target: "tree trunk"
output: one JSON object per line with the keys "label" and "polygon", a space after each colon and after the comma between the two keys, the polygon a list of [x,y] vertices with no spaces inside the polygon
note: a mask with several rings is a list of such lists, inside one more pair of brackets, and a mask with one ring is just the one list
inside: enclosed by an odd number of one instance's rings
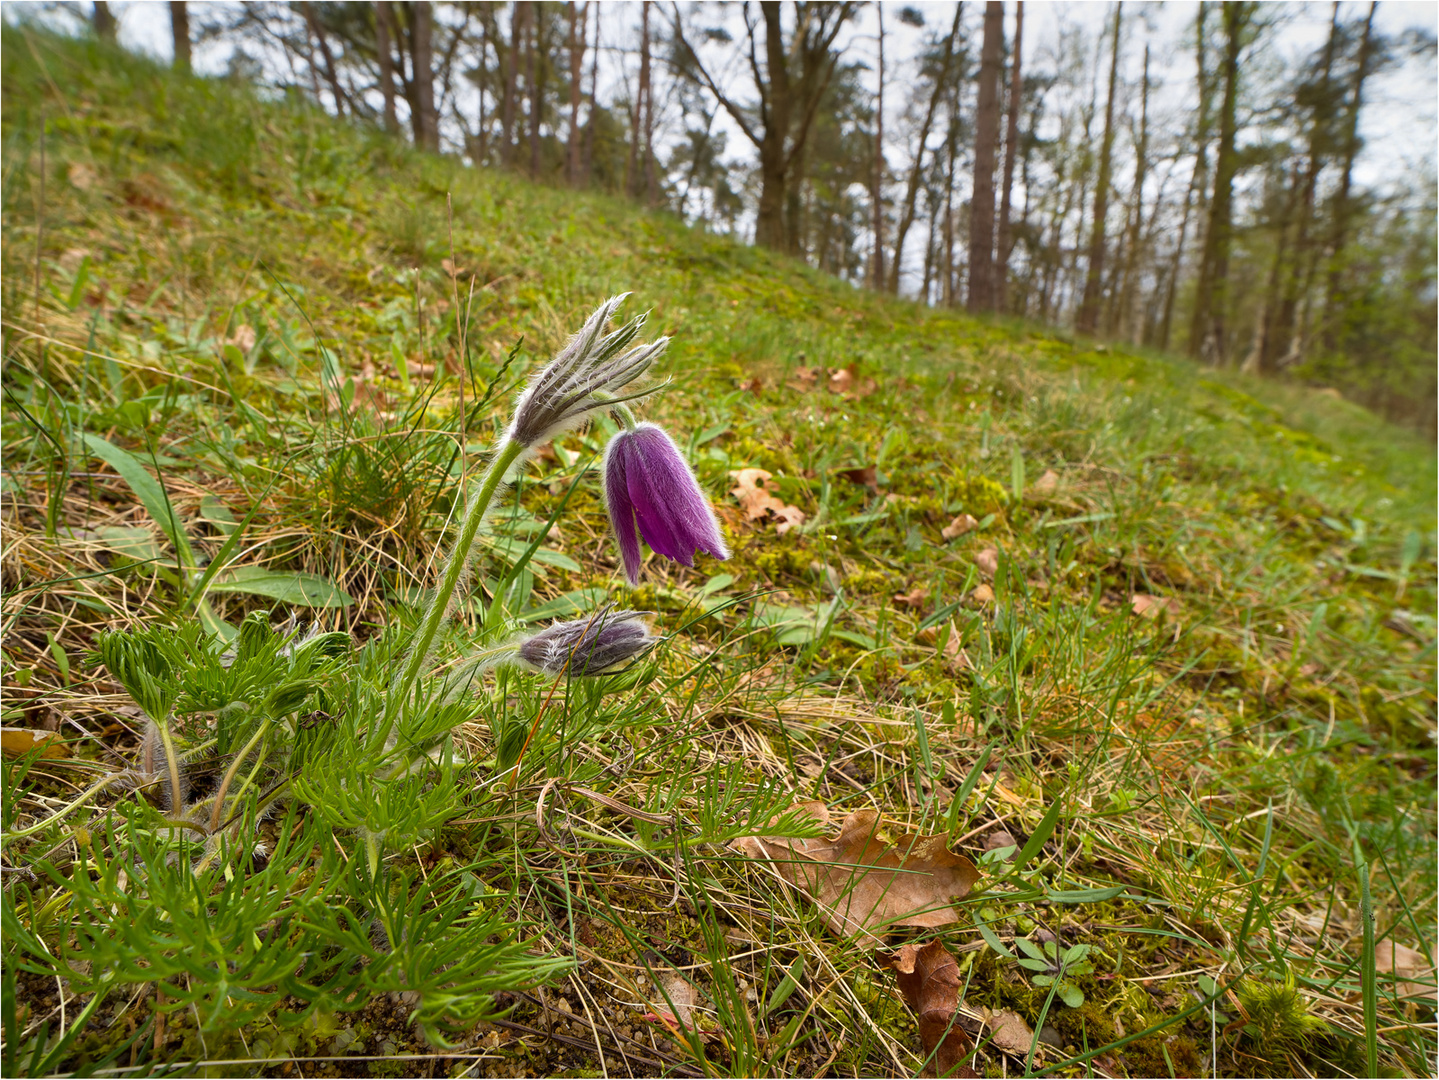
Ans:
{"label": "tree trunk", "polygon": [[[1302,341],[1297,318],[1301,301],[1312,290],[1314,274],[1317,266],[1319,245],[1311,233],[1313,223],[1318,176],[1324,167],[1330,148],[1329,126],[1333,119],[1332,70],[1340,32],[1339,4],[1336,0],[1332,7],[1330,32],[1326,42],[1318,92],[1311,118],[1305,174],[1295,230],[1294,252],[1273,334],[1268,343],[1272,354],[1265,361],[1282,366],[1297,360],[1302,351]],[[1285,349],[1282,359],[1278,352]]]}
{"label": "tree trunk", "polygon": [[177,71],[187,72],[191,71],[191,44],[187,4],[184,0],[172,0],[169,4],[173,45],[173,66]]}
{"label": "tree trunk", "polygon": [[[878,30],[878,40],[877,89],[875,103],[875,131],[871,177],[871,196],[873,247],[871,265],[871,286],[877,291],[885,288],[883,206],[882,199],[884,160],[883,145],[884,61],[884,31],[881,4],[875,7]],[[896,252],[896,271],[898,262],[898,252]]]}
{"label": "tree trunk", "polygon": [[791,120],[791,91],[787,59],[782,33],[780,3],[766,2],[761,5],[766,37],[765,45],[769,79],[769,113],[759,151],[761,179],[761,192],[758,204],[755,239],[757,245],[782,250],[788,247],[784,218],[787,189],[788,164],[785,158],[785,143]]}
{"label": "tree trunk", "polygon": [[1215,180],[1195,301],[1190,344],[1190,354],[1211,364],[1223,364],[1226,354],[1226,320],[1228,300],[1228,266],[1232,232],[1232,206],[1233,184],[1238,168],[1238,155],[1235,147],[1238,82],[1238,62],[1243,36],[1251,16],[1251,3],[1235,0],[1220,9],[1226,37],[1222,71],[1224,90],[1220,120],[1220,138],[1215,167]]}
{"label": "tree trunk", "polygon": [[518,71],[520,62],[520,47],[528,6],[528,0],[515,0],[511,7],[510,30],[510,40],[508,52],[508,61],[504,66],[504,88],[501,113],[501,140],[500,156],[502,165],[511,166],[514,158]]}
{"label": "tree trunk", "polygon": [[[631,99],[628,116],[629,135],[623,187],[625,195],[631,198],[636,197],[639,189],[642,97],[637,84]],[[625,81],[628,90],[628,80],[626,76]]]}
{"label": "tree trunk", "polygon": [[92,28],[99,39],[108,42],[115,42],[117,25],[115,17],[110,8],[107,0],[95,0],[92,10]]}
{"label": "tree trunk", "polygon": [[437,152],[439,148],[438,127],[434,98],[432,33],[433,21],[432,9],[429,0],[407,4],[406,9],[410,19],[413,109],[412,124],[416,146]]}
{"label": "tree trunk", "polygon": [[[601,5],[597,2],[594,6],[594,45],[592,55],[590,82],[590,96],[591,110],[590,121],[586,128],[582,150],[581,177],[581,186],[588,186],[592,168],[595,134],[594,112],[598,105],[598,66],[600,55],[600,27]],[[589,8],[588,3],[586,9],[587,15]]]}
{"label": "tree trunk", "polygon": [[399,131],[395,103],[393,42],[395,37],[393,15],[389,0],[377,0],[373,5],[376,23],[376,46],[380,86],[383,104],[383,120],[386,130],[393,133]]}
{"label": "tree trunk", "polygon": [[959,297],[956,290],[954,253],[955,241],[955,213],[953,203],[953,195],[955,188],[960,129],[963,79],[956,79],[953,87],[946,140],[948,159],[945,187],[945,204],[943,214],[943,246],[941,250],[941,266],[943,275],[941,295],[943,305],[948,308],[956,306]]}
{"label": "tree trunk", "polygon": [[642,127],[644,141],[643,158],[645,201],[647,205],[655,206],[658,196],[658,182],[653,143],[653,101],[650,38],[650,0],[643,0],[641,7],[642,22],[641,49],[640,94],[644,115]]}
{"label": "tree trunk", "polygon": [[1195,164],[1186,193],[1180,230],[1166,284],[1166,292],[1158,339],[1159,348],[1167,350],[1170,346],[1174,307],[1193,200],[1196,190],[1202,204],[1207,187],[1207,151],[1213,86],[1206,69],[1205,19],[1208,5],[1201,0],[1198,10],[1196,25],[1197,90],[1199,97],[1196,130]]}
{"label": "tree trunk", "polygon": [[1076,320],[1076,331],[1088,334],[1095,333],[1099,314],[1106,249],[1106,222],[1112,166],[1113,135],[1113,117],[1120,46],[1122,0],[1115,7],[1110,71],[1098,177],[1096,183],[1087,272],[1082,302]]}
{"label": "tree trunk", "polygon": [[1283,198],[1283,204],[1275,224],[1276,244],[1266,284],[1263,303],[1256,320],[1254,337],[1250,351],[1241,365],[1241,371],[1250,374],[1262,374],[1270,369],[1269,361],[1274,349],[1271,343],[1276,334],[1276,326],[1281,299],[1282,271],[1286,261],[1290,225],[1301,196],[1299,176],[1296,176]]}
{"label": "tree trunk", "polygon": [[1342,169],[1339,189],[1334,198],[1333,225],[1331,237],[1327,288],[1325,293],[1324,332],[1326,350],[1334,351],[1337,339],[1335,320],[1343,304],[1342,288],[1343,256],[1350,221],[1353,211],[1351,192],[1353,167],[1360,145],[1358,127],[1364,83],[1368,75],[1373,53],[1373,23],[1378,0],[1372,0],[1359,48],[1352,92],[1346,109]]}
{"label": "tree trunk", "polygon": [[[316,8],[312,3],[303,5],[304,16],[309,32],[318,46],[324,66],[323,71],[325,79],[331,90],[337,117],[345,117],[348,100],[340,85],[333,54],[325,34],[318,20]],[[172,12],[175,6],[185,6],[172,4]],[[178,28],[176,34],[178,40]]]}
{"label": "tree trunk", "polygon": [[[790,47],[784,42],[781,5],[777,0],[764,0],[759,5],[765,33],[763,69],[758,58],[757,26],[745,11],[750,64],[759,98],[758,112],[738,106],[714,80],[685,36],[677,8],[673,22],[676,43],[688,57],[694,77],[702,82],[758,151],[761,183],[755,226],[755,244],[791,253],[797,248],[797,227],[787,222],[788,188],[802,179],[805,151],[815,115],[833,77],[839,58],[833,47],[836,36],[858,7],[854,0],[828,4],[805,4]],[[797,79],[791,73],[792,55],[798,62]]]}
{"label": "tree trunk", "polygon": [[968,310],[972,312],[994,311],[993,254],[995,206],[994,177],[996,152],[1000,123],[999,89],[1003,50],[1003,4],[994,0],[986,4],[976,118],[976,136],[970,221]]}
{"label": "tree trunk", "polygon": [[[912,226],[916,212],[916,202],[926,145],[938,104],[948,88],[949,76],[960,27],[963,5],[961,1],[956,7],[953,25],[945,43],[945,51],[920,131],[915,153],[911,164],[903,207],[897,227],[895,242],[895,256],[889,269],[887,292],[898,295],[901,258],[908,231]],[[922,295],[927,300],[927,286],[930,271],[926,269],[926,290]]]}
{"label": "tree trunk", "polygon": [[1146,42],[1142,77],[1140,134],[1135,150],[1136,159],[1131,219],[1127,237],[1124,269],[1118,291],[1118,304],[1114,325],[1118,334],[1137,344],[1141,333],[1135,324],[1137,282],[1143,232],[1144,185],[1147,177],[1149,136],[1148,113],[1150,47]]}
{"label": "tree trunk", "polygon": [[1018,0],[1016,5],[1014,45],[1012,57],[1002,190],[997,247],[997,264],[995,273],[996,309],[1004,313],[1008,305],[1008,268],[1013,242],[1010,218],[1013,180],[1019,141],[1018,122],[1022,91],[1022,74],[1021,55],[1024,0]]}
{"label": "tree trunk", "polygon": [[[571,186],[578,186],[580,169],[580,131],[579,118],[582,94],[581,89],[584,31],[583,19],[574,0],[568,0],[568,38],[567,45],[570,79],[570,118],[567,144],[566,167],[566,179]],[[589,11],[586,4],[585,15]]]}
{"label": "tree trunk", "polygon": [[541,145],[540,132],[543,112],[544,90],[544,69],[543,65],[547,44],[544,37],[544,22],[542,9],[536,3],[531,5],[528,23],[529,37],[527,44],[528,60],[527,86],[529,102],[530,138],[530,176],[535,179],[539,178],[541,167]]}
{"label": "tree trunk", "polygon": [[937,233],[939,204],[937,200],[929,199],[928,231],[926,237],[926,244],[922,286],[919,294],[921,302],[928,306],[932,304],[930,293],[936,260],[938,237]]}

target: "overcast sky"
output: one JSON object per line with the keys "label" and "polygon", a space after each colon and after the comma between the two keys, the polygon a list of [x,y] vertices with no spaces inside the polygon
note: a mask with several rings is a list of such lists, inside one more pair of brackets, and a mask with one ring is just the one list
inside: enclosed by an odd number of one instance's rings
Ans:
{"label": "overcast sky", "polygon": [[[1362,123],[1367,147],[1358,178],[1367,185],[1380,184],[1390,168],[1435,162],[1439,127],[1435,65],[1432,60],[1410,60],[1374,79]],[[1198,2],[1171,0],[1167,2],[1129,3],[1121,73],[1127,81],[1138,84],[1145,42],[1151,43],[1151,77],[1162,82],[1173,101],[1186,107],[1191,103],[1194,72],[1191,30]],[[1026,68],[1056,54],[1062,36],[1080,28],[1092,39],[1101,33],[1112,9],[1108,2],[1060,2],[1033,0],[1026,5],[1023,49]],[[129,47],[168,59],[171,53],[168,4],[152,0],[120,0],[111,4],[119,18],[121,40]],[[1283,23],[1270,46],[1287,58],[1308,56],[1323,43],[1330,16],[1329,3],[1270,4]],[[922,31],[902,24],[897,16],[902,5],[917,8],[931,27],[947,29],[953,17],[952,3],[883,3],[890,72],[903,77],[894,60],[912,55]],[[1376,24],[1383,33],[1397,36],[1410,26],[1439,33],[1439,3],[1416,0],[1383,0],[1377,9]],[[606,45],[629,45],[638,27],[638,2],[608,0],[604,4]],[[847,39],[846,52],[872,60],[875,49],[876,8],[867,5]],[[208,74],[223,71],[231,48],[227,43],[215,42],[196,50],[196,68]],[[963,20],[977,41],[983,4],[969,3]],[[723,13],[718,4],[706,4],[713,21],[739,24],[736,4]],[[1343,17],[1359,17],[1366,5],[1348,1],[1340,5]],[[1006,3],[1006,38],[1012,40],[1014,3]],[[6,11],[30,6],[18,0],[5,0]],[[900,96],[891,90],[889,97],[897,110]],[[610,71],[611,84],[619,78],[619,70]],[[655,5],[667,17],[669,4]]]}
{"label": "overcast sky", "polygon": [[[1366,144],[1355,173],[1358,184],[1382,189],[1400,181],[1433,180],[1439,155],[1439,87],[1434,56],[1409,57],[1367,82],[1361,132]],[[1127,3],[1120,72],[1126,92],[1138,95],[1145,44],[1150,45],[1151,121],[1154,130],[1179,129],[1179,114],[1193,109],[1195,72],[1192,38],[1197,1]],[[914,84],[913,58],[924,33],[946,32],[953,19],[953,3],[888,3],[867,5],[838,41],[847,58],[874,66],[877,20],[883,14],[886,38],[886,156],[892,165],[909,160],[900,117],[908,87]],[[1063,49],[1082,43],[1093,52],[1113,15],[1108,2],[1029,2],[1025,6],[1022,67],[1029,72],[1052,70]],[[1330,2],[1266,4],[1265,16],[1276,24],[1264,49],[1249,55],[1243,77],[1254,86],[1278,79],[1314,54],[1328,33]],[[638,66],[633,51],[639,30],[639,3],[608,0],[602,6],[601,100],[609,100]],[[124,45],[168,61],[171,51],[168,4],[146,0],[112,0]],[[1407,28],[1439,33],[1439,3],[1410,0],[1383,0],[1376,11],[1377,30],[1397,39]],[[735,46],[711,45],[700,50],[720,82],[741,102],[753,97]],[[744,36],[739,4],[684,4],[688,22],[727,26],[738,43]],[[219,40],[196,47],[194,65],[203,74],[224,72],[232,46]],[[721,111],[717,124],[729,131],[729,158],[748,159],[754,155],[743,136]],[[984,4],[966,3],[963,21],[977,53]],[[902,6],[916,7],[925,19],[924,29],[905,25],[899,18]],[[1368,5],[1350,0],[1339,8],[1345,19],[1362,17]],[[39,5],[8,0],[2,5],[7,19]],[[1012,43],[1015,4],[1006,2],[1005,34]],[[653,6],[651,22],[671,18],[671,4]],[[208,4],[191,3],[193,24]]]}

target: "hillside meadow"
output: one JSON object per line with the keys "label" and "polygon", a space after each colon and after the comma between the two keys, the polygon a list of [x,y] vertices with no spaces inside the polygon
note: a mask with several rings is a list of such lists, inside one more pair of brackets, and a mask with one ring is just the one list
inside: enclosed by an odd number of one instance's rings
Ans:
{"label": "hillside meadow", "polygon": [[[1435,1061],[1435,460],[1432,445],[1323,390],[1269,383],[1053,331],[884,299],[667,216],[434,157],[241,85],[178,77],[120,51],[10,25],[3,29],[3,861],[4,1075],[169,1073],[227,1075],[1430,1075]],[[649,552],[632,588],[612,537],[600,480],[605,445],[629,428],[618,406],[534,448],[477,532],[475,559],[429,649],[413,645],[435,609],[443,560],[523,388],[608,296],[630,293],[613,326],[648,311],[637,341],[671,337],[627,408],[670,431],[713,503],[732,556],[684,565]],[[516,643],[610,604],[642,616],[655,641],[604,675],[510,663]]]}

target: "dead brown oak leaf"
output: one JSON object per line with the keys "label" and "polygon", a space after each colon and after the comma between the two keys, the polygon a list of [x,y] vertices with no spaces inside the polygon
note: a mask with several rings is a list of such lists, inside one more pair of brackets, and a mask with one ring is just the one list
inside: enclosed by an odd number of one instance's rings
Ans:
{"label": "dead brown oak leaf", "polygon": [[6,757],[16,757],[38,750],[38,759],[57,759],[71,757],[71,752],[59,735],[26,728],[6,727],[0,730],[0,744]]}
{"label": "dead brown oak leaf", "polygon": [[1434,968],[1428,961],[1423,953],[1404,945],[1386,939],[1375,944],[1375,967],[1380,974],[1393,974],[1395,981],[1395,990],[1401,998],[1436,998]]}
{"label": "dead brown oak leaf", "polygon": [[990,1030],[990,1045],[1012,1056],[1020,1057],[1027,1056],[1034,1045],[1034,1032],[1027,1022],[1018,1014],[1008,1010],[1001,1011],[986,1014],[985,1023]]}
{"label": "dead brown oak leaf", "polygon": [[1046,470],[1033,484],[1031,491],[1039,495],[1053,494],[1059,486],[1059,476],[1054,470]]}
{"label": "dead brown oak leaf", "polygon": [[1134,593],[1131,598],[1131,609],[1134,614],[1148,619],[1159,619],[1165,616],[1176,618],[1182,613],[1182,604],[1174,597],[1162,597],[1139,593]]}
{"label": "dead brown oak leaf", "polygon": [[793,377],[785,384],[791,389],[801,393],[809,391],[815,387],[818,377],[818,368],[802,366],[795,369]]}
{"label": "dead brown oak leaf", "polygon": [[729,472],[736,485],[730,492],[739,502],[746,515],[746,520],[753,522],[772,514],[777,521],[776,532],[782,536],[791,529],[803,524],[807,515],[796,507],[786,504],[766,488],[766,483],[773,477],[770,472],[757,468],[749,468]]}
{"label": "dead brown oak leaf", "polygon": [[830,369],[828,384],[829,391],[847,399],[859,399],[872,395],[878,388],[878,383],[873,377],[860,379],[853,364],[845,368]]}
{"label": "dead brown oak leaf", "polygon": [[974,564],[986,579],[992,579],[998,571],[998,550],[992,546],[983,549],[974,556]]}
{"label": "dead brown oak leaf", "polygon": [[956,1014],[960,1001],[960,974],[957,961],[940,940],[935,939],[918,948],[906,944],[888,960],[896,972],[898,985],[909,1007],[916,1014],[921,1042],[928,1063],[924,1075],[943,1077],[979,1077],[978,1073],[962,1063],[974,1046],[968,1034],[958,1023]]}
{"label": "dead brown oak leaf", "polygon": [[707,1043],[717,1043],[723,1038],[719,1029],[698,1027],[693,1017],[698,1004],[694,986],[677,974],[672,974],[662,980],[663,993],[653,1005],[653,1010],[644,1014],[642,1019],[647,1022],[661,1025],[674,1035],[681,1035],[685,1028],[699,1035]]}
{"label": "dead brown oak leaf", "polygon": [[857,486],[862,486],[874,490],[878,490],[877,468],[872,465],[859,467],[836,470],[836,475],[845,479]]}
{"label": "dead brown oak leaf", "polygon": [[[878,934],[895,927],[938,927],[960,920],[950,901],[967,895],[978,881],[981,874],[970,860],[948,849],[946,836],[906,834],[889,847],[878,836],[880,815],[871,809],[849,813],[834,840],[752,836],[735,840],[734,847],[750,858],[768,861],[782,879],[802,889],[818,903],[831,930],[842,936],[858,935],[871,947],[883,944]],[[827,807],[818,801],[798,804],[825,828],[833,825]]]}
{"label": "dead brown oak leaf", "polygon": [[976,528],[979,524],[978,520],[968,513],[961,513],[952,520],[950,524],[941,529],[941,535],[944,540],[949,541],[964,535]]}
{"label": "dead brown oak leaf", "polygon": [[905,606],[920,610],[924,607],[927,596],[927,590],[922,586],[915,586],[908,594],[897,594],[893,595],[893,601],[896,606]]}
{"label": "dead brown oak leaf", "polygon": [[99,178],[97,171],[89,164],[82,162],[74,162],[67,168],[67,178],[74,187],[82,191],[88,191],[95,186]]}
{"label": "dead brown oak leaf", "polygon": [[253,326],[246,324],[240,324],[234,330],[232,334],[225,339],[225,343],[233,345],[243,352],[247,352],[255,346],[257,339],[257,334]]}

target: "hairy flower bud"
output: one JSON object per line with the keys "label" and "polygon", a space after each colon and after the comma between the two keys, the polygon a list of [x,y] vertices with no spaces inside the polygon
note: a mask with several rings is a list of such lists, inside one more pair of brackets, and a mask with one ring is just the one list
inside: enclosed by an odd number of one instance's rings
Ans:
{"label": "hairy flower bud", "polygon": [[604,494],[627,577],[632,586],[638,582],[641,561],[640,538],[656,553],[692,567],[696,549],[722,560],[730,557],[713,510],[678,447],[664,430],[651,423],[639,423],[635,428],[617,433],[606,449],[603,470]]}
{"label": "hairy flower bud", "polygon": [[518,660],[551,676],[566,673],[578,676],[599,674],[635,659],[650,649],[656,640],[642,620],[642,612],[603,608],[588,617],[555,623],[521,642],[517,649]]}
{"label": "hairy flower bud", "polygon": [[[668,345],[668,337],[624,351],[644,327],[645,318],[642,314],[612,333],[604,334],[605,326],[628,294],[612,297],[596,310],[560,353],[539,373],[518,400],[508,435],[511,440],[527,448],[539,445],[582,420],[590,412],[614,404],[614,395],[640,377]],[[620,396],[619,400],[628,400],[644,394]]]}

